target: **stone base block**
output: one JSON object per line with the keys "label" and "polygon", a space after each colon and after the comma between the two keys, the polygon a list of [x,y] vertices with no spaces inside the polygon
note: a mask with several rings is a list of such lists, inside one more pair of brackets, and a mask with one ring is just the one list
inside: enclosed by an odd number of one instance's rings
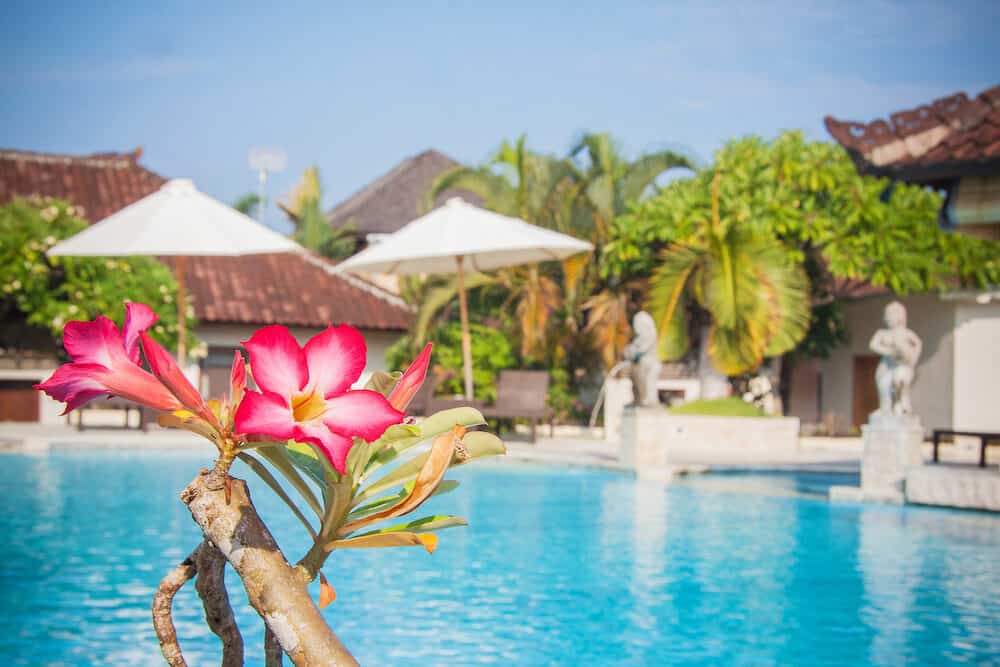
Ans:
{"label": "stone base block", "polygon": [[831,486],[829,490],[829,500],[833,502],[874,503],[883,504],[902,505],[905,501],[904,493],[896,492],[881,493],[873,491],[866,491],[860,487],[842,486]]}
{"label": "stone base block", "polygon": [[862,427],[863,439],[863,450],[861,470],[861,487],[866,497],[900,499],[906,494],[904,488],[907,468],[922,463],[921,447],[923,440],[923,428],[914,417],[877,417],[873,416],[870,422]]}
{"label": "stone base block", "polygon": [[1000,511],[1000,471],[994,466],[983,468],[968,466],[938,465],[919,465],[908,469],[906,475],[906,498],[910,503],[994,511]]}

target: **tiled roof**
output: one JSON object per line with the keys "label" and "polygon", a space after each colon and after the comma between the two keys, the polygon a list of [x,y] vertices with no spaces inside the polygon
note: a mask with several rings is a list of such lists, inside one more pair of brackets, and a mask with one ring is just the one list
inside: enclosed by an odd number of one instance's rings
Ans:
{"label": "tiled roof", "polygon": [[825,124],[829,132],[838,142],[852,153],[866,171],[923,181],[953,178],[960,175],[995,173],[1000,166],[1000,84],[984,91],[972,99],[960,92],[914,109],[893,113],[889,120],[879,119],[866,124],[825,117]]}
{"label": "tiled roof", "polygon": [[[403,330],[408,326],[412,313],[399,298],[371,284],[351,276],[330,274],[331,263],[304,251],[295,253],[233,257],[185,257],[185,281],[192,295],[198,319],[204,323],[284,324],[288,326],[321,327],[329,323],[348,323],[362,329]],[[137,163],[141,150],[128,154],[104,154],[80,157],[7,150],[0,150],[0,205],[16,197],[36,195],[67,200],[84,209],[82,216],[92,222],[99,221],[158,189],[166,180]],[[177,258],[160,258],[169,264]]]}
{"label": "tiled roof", "polygon": [[[303,252],[224,257],[185,257],[185,281],[195,306],[196,317],[202,322],[247,324],[280,323],[288,326],[323,327],[329,324],[348,323],[361,329],[404,330],[410,325],[411,312],[400,298],[358,278],[331,273],[333,264],[318,256]],[[175,266],[176,258],[160,258],[169,265]]]}
{"label": "tiled roof", "polygon": [[[422,214],[421,206],[426,193],[435,179],[443,173],[459,165],[455,160],[435,150],[427,150],[417,155],[405,159],[388,172],[334,207],[327,216],[332,226],[337,227],[353,224],[361,237],[374,233],[381,234],[394,232]],[[441,205],[450,197],[459,196],[473,203],[481,203],[478,197],[467,191],[453,189],[442,193],[437,199],[437,205]]]}
{"label": "tiled roof", "polygon": [[162,177],[137,163],[143,151],[138,149],[131,153],[105,153],[86,156],[71,156],[12,150],[0,149],[0,204],[7,203],[15,197],[36,195],[66,200],[83,209],[82,216],[91,221],[98,221],[157,190],[166,180]]}

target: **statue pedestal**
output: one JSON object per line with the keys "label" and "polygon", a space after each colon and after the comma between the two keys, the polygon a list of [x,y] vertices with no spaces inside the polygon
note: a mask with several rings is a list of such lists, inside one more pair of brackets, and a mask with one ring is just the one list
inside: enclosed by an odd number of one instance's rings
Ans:
{"label": "statue pedestal", "polygon": [[604,432],[606,441],[617,442],[621,441],[621,433],[622,421],[625,407],[633,402],[633,387],[632,380],[628,378],[609,378],[606,383],[603,413],[604,417]]}
{"label": "statue pedestal", "polygon": [[907,467],[922,464],[921,444],[925,433],[918,418],[912,415],[897,416],[874,413],[869,417],[869,423],[862,427],[864,449],[861,470],[861,488],[864,495],[875,500],[882,499],[886,502],[902,504],[905,499],[905,474]]}
{"label": "statue pedestal", "polygon": [[861,488],[837,486],[830,489],[831,499],[898,504],[905,503],[905,485],[906,469],[923,463],[921,448],[924,436],[924,430],[919,419],[913,415],[885,415],[877,412],[871,414],[868,424],[862,426],[863,440],[863,452],[861,464]]}

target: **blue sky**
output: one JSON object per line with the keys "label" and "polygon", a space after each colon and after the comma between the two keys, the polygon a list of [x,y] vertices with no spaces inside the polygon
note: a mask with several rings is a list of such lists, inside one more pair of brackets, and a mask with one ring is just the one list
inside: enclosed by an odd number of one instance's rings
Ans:
{"label": "blue sky", "polygon": [[144,147],[144,164],[167,177],[192,177],[200,188],[229,202],[256,187],[256,177],[246,164],[251,146],[278,146],[288,154],[288,169],[271,180],[270,195],[285,195],[306,166],[319,164],[329,206],[409,156],[431,146],[469,163],[484,160],[503,138],[527,133],[531,147],[562,154],[583,130],[610,130],[630,154],[663,147],[680,147],[706,160],[729,137],[753,133],[772,136],[783,128],[800,128],[813,138],[826,139],[823,115],[865,121],[960,90],[974,93],[1000,82],[1000,2],[737,3],[707,7],[704,3],[525,2],[275,3],[59,3],[7,1],[0,12],[0,147],[78,154]]}

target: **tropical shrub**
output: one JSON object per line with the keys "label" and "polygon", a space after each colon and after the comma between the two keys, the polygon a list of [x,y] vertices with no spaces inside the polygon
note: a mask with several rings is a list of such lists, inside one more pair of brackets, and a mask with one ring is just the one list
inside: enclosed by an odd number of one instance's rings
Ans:
{"label": "tropical shrub", "polygon": [[[471,345],[475,398],[491,402],[496,399],[496,383],[501,370],[518,367],[517,360],[511,342],[503,332],[495,328],[470,322]],[[461,326],[459,322],[450,322],[431,331],[431,338],[435,351],[435,366],[432,370],[438,377],[437,393],[443,395],[458,395],[464,393],[462,370]],[[403,337],[388,349],[386,359],[389,368],[400,368],[412,355],[412,341],[407,337]]]}
{"label": "tropical shrub", "polygon": [[[0,321],[22,318],[30,325],[46,330],[58,339],[68,321],[89,319],[103,313],[119,313],[122,301],[133,299],[151,304],[164,314],[153,328],[158,337],[170,347],[176,344],[177,328],[176,283],[167,267],[152,258],[49,257],[44,253],[56,243],[85,229],[87,224],[68,202],[51,199],[18,199],[0,208]],[[188,331],[194,326],[193,307],[188,307]]]}

